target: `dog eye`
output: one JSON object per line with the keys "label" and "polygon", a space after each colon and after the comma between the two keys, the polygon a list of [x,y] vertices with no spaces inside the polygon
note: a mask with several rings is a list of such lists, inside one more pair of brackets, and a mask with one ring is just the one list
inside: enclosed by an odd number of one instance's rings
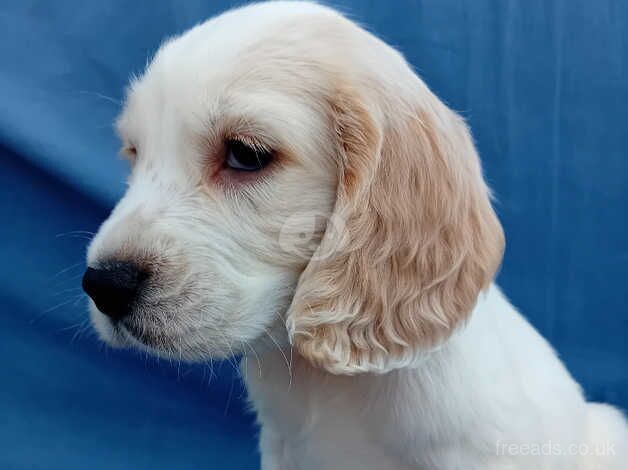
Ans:
{"label": "dog eye", "polygon": [[267,150],[250,146],[238,140],[230,140],[226,142],[227,148],[227,156],[225,162],[226,167],[239,171],[259,171],[268,165],[271,161],[273,156],[272,151]]}
{"label": "dog eye", "polygon": [[126,144],[121,148],[120,152],[123,156],[132,161],[137,157],[137,149],[135,145],[131,144]]}

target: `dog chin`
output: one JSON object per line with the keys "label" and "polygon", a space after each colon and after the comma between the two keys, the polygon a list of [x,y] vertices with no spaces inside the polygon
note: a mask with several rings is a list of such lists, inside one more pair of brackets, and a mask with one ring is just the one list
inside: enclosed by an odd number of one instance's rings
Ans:
{"label": "dog chin", "polygon": [[90,309],[90,315],[92,324],[99,337],[103,342],[112,347],[118,349],[133,349],[145,351],[153,355],[162,357],[169,356],[166,352],[143,342],[122,325],[113,323],[107,316],[102,313],[91,302]]}
{"label": "dog chin", "polygon": [[209,348],[192,348],[188,349],[175,346],[175,342],[170,343],[164,338],[159,339],[148,337],[141,337],[122,322],[116,323],[112,322],[109,318],[97,309],[97,307],[90,301],[90,314],[92,325],[101,340],[112,348],[121,349],[130,349],[142,351],[159,358],[180,360],[192,363],[214,358],[219,359],[229,357],[231,354],[224,354],[219,351],[209,351]]}

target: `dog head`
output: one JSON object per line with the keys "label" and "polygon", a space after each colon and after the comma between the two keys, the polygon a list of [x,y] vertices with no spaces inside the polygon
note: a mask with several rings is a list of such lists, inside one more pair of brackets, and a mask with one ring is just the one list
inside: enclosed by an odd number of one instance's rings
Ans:
{"label": "dog head", "polygon": [[126,193],[90,244],[84,286],[92,298],[92,320],[103,338],[113,344],[134,345],[162,355],[193,360],[230,356],[264,344],[280,347],[290,341],[305,359],[336,374],[388,370],[410,363],[418,351],[444,341],[471,312],[480,291],[489,284],[501,260],[504,236],[489,199],[476,152],[464,122],[435,97],[396,51],[332,10],[305,2],[271,2],[233,10],[198,26],[162,46],[142,76],[131,83],[117,127],[132,168]]}

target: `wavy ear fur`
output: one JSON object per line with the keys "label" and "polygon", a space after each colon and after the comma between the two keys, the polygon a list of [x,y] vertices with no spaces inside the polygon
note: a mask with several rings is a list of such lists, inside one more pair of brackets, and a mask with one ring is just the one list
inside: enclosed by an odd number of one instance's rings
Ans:
{"label": "wavy ear fur", "polygon": [[489,285],[501,261],[504,243],[502,228],[491,206],[489,192],[484,182],[478,158],[465,122],[436,98],[417,77],[415,99],[388,98],[383,105],[369,103],[353,90],[343,88],[331,99],[330,110],[338,139],[339,177],[334,217],[344,223],[343,243],[338,243],[337,234],[326,233],[317,252],[301,275],[287,319],[291,340],[303,357],[332,373],[383,372],[410,364],[420,351],[441,343],[469,315],[481,290]]}

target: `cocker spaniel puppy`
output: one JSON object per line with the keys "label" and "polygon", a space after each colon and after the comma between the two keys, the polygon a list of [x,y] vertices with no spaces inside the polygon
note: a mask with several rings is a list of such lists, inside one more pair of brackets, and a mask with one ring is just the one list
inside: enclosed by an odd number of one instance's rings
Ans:
{"label": "cocker spaniel puppy", "polygon": [[492,281],[502,257],[504,239],[470,134],[462,119],[443,104],[416,75],[398,52],[329,8],[310,3],[277,1],[243,7],[216,17],[163,44],[143,75],[132,82],[117,127],[132,168],[128,190],[90,245],[83,286],[91,298],[92,321],[103,339],[111,344],[137,347],[161,356],[197,361],[243,355],[242,371],[261,426],[260,444],[263,470],[508,469],[594,470],[626,468],[628,432],[623,416],[610,406],[586,403],[580,389],[540,335],[515,310]]}

